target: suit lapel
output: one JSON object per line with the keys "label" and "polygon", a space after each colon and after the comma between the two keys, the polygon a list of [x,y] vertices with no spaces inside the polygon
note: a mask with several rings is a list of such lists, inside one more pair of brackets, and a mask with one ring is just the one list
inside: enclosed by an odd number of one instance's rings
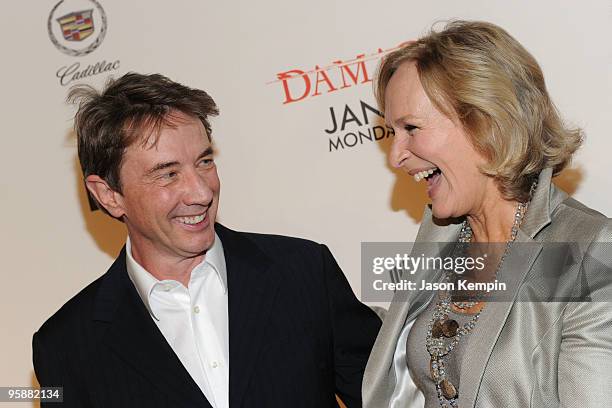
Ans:
{"label": "suit lapel", "polygon": [[101,284],[96,301],[94,317],[100,327],[104,343],[126,363],[175,401],[175,406],[194,406],[211,407],[201,391],[182,364],[153,321],[141,300],[135,288],[127,276],[124,248]]}
{"label": "suit lapel", "polygon": [[229,395],[230,406],[236,407],[241,406],[261,348],[265,341],[266,329],[266,323],[272,311],[281,276],[280,271],[274,268],[272,261],[248,238],[243,234],[232,231],[217,224],[216,231],[222,241],[226,260],[228,280],[229,349],[230,363]]}

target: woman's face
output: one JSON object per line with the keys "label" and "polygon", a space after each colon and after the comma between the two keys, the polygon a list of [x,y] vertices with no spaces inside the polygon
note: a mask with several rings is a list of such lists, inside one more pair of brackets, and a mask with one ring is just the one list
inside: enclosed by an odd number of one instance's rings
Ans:
{"label": "woman's face", "polygon": [[438,218],[447,218],[479,213],[487,197],[499,197],[493,179],[480,173],[478,166],[486,163],[485,158],[474,149],[458,119],[452,119],[444,115],[435,108],[422,87],[415,64],[407,61],[399,67],[387,85],[385,95],[385,118],[388,125],[394,129],[395,135],[389,159],[392,165],[397,168],[401,168],[414,177],[416,181],[427,183],[427,192],[432,201],[433,215]]}

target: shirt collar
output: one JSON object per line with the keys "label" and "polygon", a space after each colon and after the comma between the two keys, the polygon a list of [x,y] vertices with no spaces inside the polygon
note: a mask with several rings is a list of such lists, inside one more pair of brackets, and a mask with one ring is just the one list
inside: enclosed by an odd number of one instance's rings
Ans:
{"label": "shirt collar", "polygon": [[[161,281],[156,278],[151,274],[134,259],[132,255],[130,239],[128,235],[126,242],[126,266],[128,274],[146,308],[153,317],[155,317],[150,305],[150,297],[153,290]],[[213,244],[206,253],[203,261],[192,269],[190,280],[203,269],[206,264],[210,265],[215,272],[223,287],[224,293],[227,293],[227,273],[223,247],[220,239],[215,232],[215,238]]]}

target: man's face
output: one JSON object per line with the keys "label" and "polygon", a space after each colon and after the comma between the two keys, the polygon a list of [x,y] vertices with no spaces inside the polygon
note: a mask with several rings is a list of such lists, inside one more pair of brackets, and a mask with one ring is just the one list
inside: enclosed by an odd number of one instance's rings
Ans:
{"label": "man's face", "polygon": [[133,257],[143,265],[152,262],[171,264],[201,255],[211,247],[214,241],[214,224],[218,206],[220,184],[213,158],[212,147],[203,125],[199,119],[175,112],[172,122],[176,127],[163,127],[156,145],[136,143],[126,149],[120,173],[122,192],[118,199],[131,240]]}

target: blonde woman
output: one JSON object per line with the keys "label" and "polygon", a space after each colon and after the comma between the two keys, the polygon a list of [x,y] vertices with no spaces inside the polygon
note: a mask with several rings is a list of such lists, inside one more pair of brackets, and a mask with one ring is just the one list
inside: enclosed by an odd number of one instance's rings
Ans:
{"label": "blonde woman", "polygon": [[[490,267],[494,277],[502,277],[508,282],[507,297],[498,302],[475,299],[460,302],[450,291],[397,292],[368,361],[363,386],[365,408],[394,407],[597,407],[609,405],[607,397],[612,380],[612,295],[610,280],[611,252],[598,243],[612,239],[612,224],[606,217],[571,198],[551,183],[551,178],[565,168],[582,141],[581,131],[565,127],[548,95],[542,73],[535,59],[505,30],[490,23],[456,21],[384,57],[376,83],[377,98],[388,125],[396,131],[389,162],[426,184],[431,206],[426,211],[416,242],[500,243],[502,249]],[[562,262],[546,248],[552,242],[571,243],[571,261]],[[519,301],[543,288],[554,295],[554,300],[536,297],[528,301]],[[587,282],[588,296],[575,300],[576,282]],[[429,279],[446,279],[448,273],[430,274]],[[554,289],[545,287],[554,281]]]}

